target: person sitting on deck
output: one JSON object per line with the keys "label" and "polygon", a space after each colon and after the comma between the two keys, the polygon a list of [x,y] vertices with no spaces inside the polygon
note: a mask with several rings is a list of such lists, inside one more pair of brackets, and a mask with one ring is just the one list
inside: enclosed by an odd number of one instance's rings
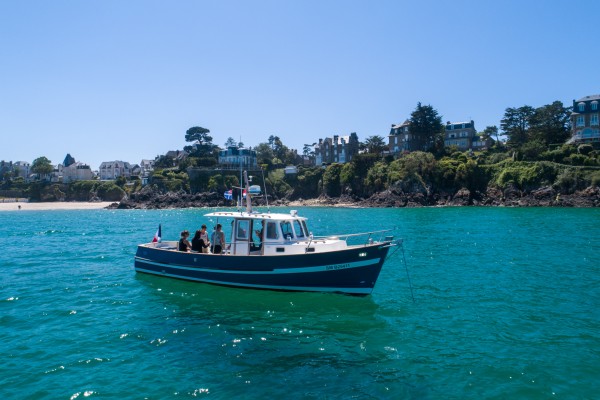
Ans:
{"label": "person sitting on deck", "polygon": [[189,231],[185,230],[181,232],[181,237],[178,244],[178,250],[181,251],[186,252],[190,252],[192,247],[189,241],[188,240],[189,235]]}

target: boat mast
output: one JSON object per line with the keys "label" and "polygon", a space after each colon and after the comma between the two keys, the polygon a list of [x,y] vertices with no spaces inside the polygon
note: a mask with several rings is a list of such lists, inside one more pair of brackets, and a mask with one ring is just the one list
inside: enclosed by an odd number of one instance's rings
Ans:
{"label": "boat mast", "polygon": [[251,196],[250,192],[249,191],[249,185],[247,171],[244,171],[243,174],[244,179],[244,183],[243,187],[245,188],[246,194],[246,210],[248,213],[252,213]]}

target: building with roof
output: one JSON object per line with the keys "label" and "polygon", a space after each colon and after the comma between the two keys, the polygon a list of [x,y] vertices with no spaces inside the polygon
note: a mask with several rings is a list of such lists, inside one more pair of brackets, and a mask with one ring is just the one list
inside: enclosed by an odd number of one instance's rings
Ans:
{"label": "building with roof", "polygon": [[319,142],[315,146],[315,165],[319,166],[324,164],[337,163],[343,163],[350,162],[354,156],[358,153],[359,143],[357,134],[353,132],[350,135],[344,136],[335,135],[331,138],[319,139]]}
{"label": "building with roof", "polygon": [[600,100],[600,95],[590,95],[577,100],[573,100],[573,110],[571,115],[572,131],[572,137],[568,142],[581,143],[600,142],[600,134],[599,113],[598,104]]}
{"label": "building with roof", "polygon": [[122,176],[126,178],[130,178],[132,174],[132,167],[129,162],[117,161],[111,161],[107,162],[102,162],[99,169],[99,176],[101,180],[114,180],[119,177]]}
{"label": "building with roof", "polygon": [[491,138],[484,138],[478,135],[474,125],[474,120],[458,122],[447,122],[445,126],[444,140],[444,144],[446,147],[455,146],[461,151],[470,150],[482,150],[491,147],[492,143],[493,143]]}
{"label": "building with roof", "polygon": [[225,169],[234,169],[257,170],[258,167],[256,151],[249,149],[239,148],[235,146],[231,146],[226,149],[219,151],[218,163],[220,168]]}
{"label": "building with roof", "polygon": [[59,171],[62,177],[62,182],[65,183],[82,180],[91,180],[95,177],[89,165],[79,162],[73,162],[67,166],[59,165]]}
{"label": "building with roof", "polygon": [[390,132],[388,136],[388,143],[389,153],[395,156],[403,152],[408,152],[422,149],[415,148],[416,142],[410,132],[410,122],[407,118],[403,123],[397,124],[392,124]]}

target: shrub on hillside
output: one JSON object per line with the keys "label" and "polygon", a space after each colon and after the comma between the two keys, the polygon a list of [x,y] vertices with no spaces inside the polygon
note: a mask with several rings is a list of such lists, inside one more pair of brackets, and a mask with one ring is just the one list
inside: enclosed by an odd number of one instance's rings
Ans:
{"label": "shrub on hillside", "polygon": [[97,190],[97,194],[100,199],[104,201],[119,201],[125,196],[125,191],[114,183],[112,182],[103,182],[98,186]]}

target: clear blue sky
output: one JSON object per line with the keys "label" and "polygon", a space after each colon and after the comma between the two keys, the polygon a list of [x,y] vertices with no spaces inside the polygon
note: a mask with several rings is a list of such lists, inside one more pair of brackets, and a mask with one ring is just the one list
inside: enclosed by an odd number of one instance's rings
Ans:
{"label": "clear blue sky", "polygon": [[600,93],[598,31],[600,1],[367,1],[285,0],[273,1],[144,1],[128,0],[50,1],[0,1],[0,160],[29,161],[43,155],[58,165],[67,153],[97,169],[102,161],[121,160],[135,163],[185,146],[184,133],[191,126],[210,128],[215,144],[222,146],[229,136],[253,146],[276,134],[289,147],[302,151],[303,144],[316,142],[319,138],[356,132],[361,140],[373,135],[387,136],[391,124],[406,120],[419,101],[437,109],[445,121],[474,120],[478,130],[498,124],[506,108],[527,105],[537,107],[559,100],[569,106],[574,98]]}

